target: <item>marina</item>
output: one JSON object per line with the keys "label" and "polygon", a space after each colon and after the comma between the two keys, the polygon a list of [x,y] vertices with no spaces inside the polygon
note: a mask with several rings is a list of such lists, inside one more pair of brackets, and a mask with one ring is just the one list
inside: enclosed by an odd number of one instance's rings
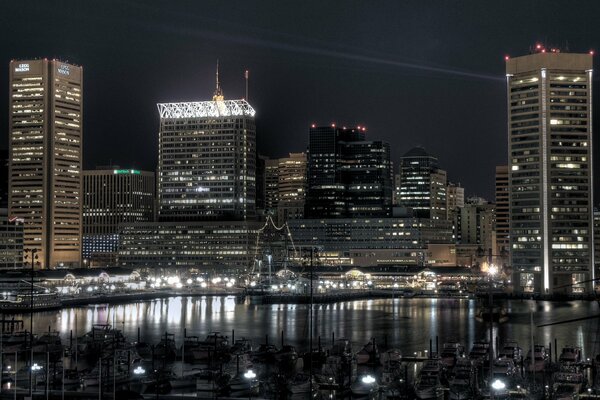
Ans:
{"label": "marina", "polygon": [[[100,386],[106,398],[141,395],[150,398],[189,395],[202,398],[298,398],[352,398],[381,399],[444,398],[451,399],[490,398],[489,387],[496,391],[494,398],[542,398],[564,392],[580,392],[580,396],[594,395],[597,388],[596,356],[600,351],[597,337],[583,332],[597,332],[598,319],[590,319],[562,325],[537,326],[597,313],[597,303],[585,301],[562,303],[543,301],[503,300],[509,321],[493,323],[494,343],[488,341],[489,321],[477,320],[477,300],[464,298],[396,298],[355,300],[313,305],[312,336],[308,304],[259,304],[233,296],[188,296],[156,299],[125,304],[100,304],[34,313],[33,365],[28,338],[29,314],[15,314],[7,318],[2,339],[3,369],[3,395],[16,393],[19,399],[28,393],[30,380],[39,398],[62,396],[62,381],[68,398],[98,398]],[[532,334],[535,347],[533,363],[530,352]],[[492,386],[497,380],[506,386],[496,389]]]}

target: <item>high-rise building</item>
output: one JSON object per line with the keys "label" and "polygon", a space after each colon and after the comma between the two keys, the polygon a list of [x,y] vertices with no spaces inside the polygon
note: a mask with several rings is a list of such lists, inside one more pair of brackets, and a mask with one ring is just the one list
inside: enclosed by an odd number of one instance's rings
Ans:
{"label": "high-rise building", "polygon": [[278,202],[278,220],[280,224],[290,220],[303,218],[306,192],[306,176],[307,158],[305,153],[289,153],[288,157],[279,158],[278,175],[279,201]]}
{"label": "high-rise building", "polygon": [[422,218],[441,219],[447,219],[447,196],[446,192],[447,188],[447,172],[439,168],[438,159],[428,153],[421,147],[415,147],[404,154],[401,158],[399,169],[399,188],[397,197],[399,206],[411,209],[416,217]]}
{"label": "high-rise building", "polygon": [[520,57],[506,59],[508,110],[509,174],[511,263],[515,274],[513,280],[516,291],[549,294],[559,291],[581,292],[591,289],[591,284],[578,283],[594,278],[593,260],[592,129],[592,77],[593,59],[590,54],[578,54],[550,51],[541,48],[538,52]]}
{"label": "high-rise building", "polygon": [[508,166],[505,165],[501,166],[496,166],[495,181],[496,225],[496,247],[495,251],[499,254],[510,251],[509,236],[510,238],[509,215],[509,181]]}
{"label": "high-rise building", "polygon": [[267,158],[265,161],[265,213],[277,219],[277,209],[279,201],[279,160]]}
{"label": "high-rise building", "polygon": [[448,182],[446,190],[446,207],[448,215],[448,219],[452,220],[451,219],[451,215],[457,208],[461,208],[465,205],[465,201],[464,188],[459,184]]}
{"label": "high-rise building", "polygon": [[455,224],[457,233],[456,238],[458,244],[468,244],[479,245],[479,248],[484,251],[486,255],[490,254],[494,255],[496,241],[495,224],[495,205],[475,198],[474,201],[470,201],[457,211]]}
{"label": "high-rise building", "polygon": [[307,195],[305,213],[306,218],[327,218],[385,216],[391,216],[392,194],[392,178],[389,143],[379,141],[366,141],[365,127],[350,128],[331,126],[317,127],[313,125],[309,130],[309,147],[307,165]]}
{"label": "high-rise building", "polygon": [[157,104],[160,117],[158,175],[158,213],[160,221],[239,220],[250,220],[256,217],[256,149],[255,110],[244,100],[225,100],[219,84],[217,71],[217,87],[212,101]]}
{"label": "high-rise building", "polygon": [[119,240],[120,225],[138,222],[153,222],[155,214],[155,174],[151,172],[129,169],[101,167],[95,170],[83,170],[83,263],[87,266],[109,266],[116,265]]}
{"label": "high-rise building", "polygon": [[24,219],[24,249],[36,250],[37,266],[43,268],[79,266],[81,253],[81,198],[82,138],[83,71],[81,67],[56,60],[33,60],[11,61],[9,73],[9,141],[10,145],[9,164],[9,215]]}

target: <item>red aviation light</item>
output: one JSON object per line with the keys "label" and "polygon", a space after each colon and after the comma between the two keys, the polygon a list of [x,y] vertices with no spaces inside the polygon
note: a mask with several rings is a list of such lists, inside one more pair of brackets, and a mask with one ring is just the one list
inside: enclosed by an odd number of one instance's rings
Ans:
{"label": "red aviation light", "polygon": [[506,54],[504,58],[506,62],[507,61],[510,59],[510,56],[507,55]]}
{"label": "red aviation light", "polygon": [[589,54],[593,56],[595,52],[593,51],[595,50],[591,50],[590,49]]}
{"label": "red aviation light", "polygon": [[311,126],[311,128],[315,128],[317,126],[313,123]]}

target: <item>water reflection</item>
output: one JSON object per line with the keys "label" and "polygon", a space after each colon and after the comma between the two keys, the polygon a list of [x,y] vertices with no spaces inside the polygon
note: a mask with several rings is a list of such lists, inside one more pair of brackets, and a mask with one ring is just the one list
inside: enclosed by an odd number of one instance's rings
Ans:
{"label": "water reflection", "polygon": [[[176,297],[121,305],[96,305],[35,314],[35,332],[57,328],[66,340],[72,330],[74,335],[80,335],[90,330],[96,323],[113,323],[124,331],[131,340],[135,340],[139,326],[143,340],[157,342],[165,332],[174,333],[176,338],[182,336],[185,326],[188,335],[204,336],[210,332],[217,331],[230,335],[234,329],[236,338],[247,337],[256,344],[264,342],[266,334],[274,342],[278,342],[282,331],[287,342],[303,349],[307,347],[309,338],[308,305],[270,305],[236,304],[234,297]],[[440,346],[447,340],[459,340],[470,345],[473,341],[489,337],[487,324],[475,320],[476,304],[474,300],[458,299],[396,299],[364,300],[314,306],[314,338],[321,336],[322,344],[329,344],[333,333],[338,338],[345,337],[353,341],[357,347],[364,345],[372,336],[407,353],[429,349],[429,340],[438,337]],[[534,310],[535,325],[598,314],[598,304],[590,302],[557,302],[510,301],[505,305],[510,315],[510,322],[494,327],[494,335],[499,334],[500,340],[515,339],[525,348],[530,346],[530,309]],[[534,329],[535,340],[546,345],[557,339],[559,347],[569,344],[581,346],[586,358],[600,352],[597,339],[599,319],[590,320]],[[29,316],[16,316],[23,319],[28,327]]]}

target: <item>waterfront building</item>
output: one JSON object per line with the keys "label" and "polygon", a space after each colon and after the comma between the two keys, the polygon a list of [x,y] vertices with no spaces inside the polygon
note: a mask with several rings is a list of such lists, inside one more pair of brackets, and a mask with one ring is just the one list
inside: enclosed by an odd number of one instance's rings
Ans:
{"label": "waterfront building", "polygon": [[318,127],[314,125],[309,129],[309,139],[307,167],[307,192],[305,214],[306,218],[382,217],[391,216],[392,196],[393,188],[389,144],[381,141],[367,141],[365,135],[366,128],[360,126],[355,128],[337,127],[335,125]]}
{"label": "waterfront building", "polygon": [[496,231],[496,246],[495,251],[499,254],[510,251],[509,237],[510,239],[509,214],[509,179],[508,168],[507,164],[502,166],[496,166],[495,181],[495,197],[496,211],[495,215]]}
{"label": "waterfront building", "polygon": [[[595,276],[599,276],[600,270],[600,211],[594,207],[594,214],[593,212],[594,218],[594,262]],[[600,282],[596,282],[594,286],[600,286]]]}
{"label": "waterfront building", "polygon": [[23,220],[9,217],[7,208],[0,208],[0,269],[4,269],[8,268],[17,269],[22,267],[23,263]]}
{"label": "waterfront building", "polygon": [[412,210],[415,217],[437,219],[447,219],[447,172],[439,168],[438,159],[428,153],[421,147],[415,147],[403,155],[400,160],[398,184],[399,189],[397,197],[399,206]]}
{"label": "waterfront building", "polygon": [[256,249],[257,235],[263,223],[251,221],[204,221],[200,222],[181,222],[137,223],[125,224],[121,226],[119,238],[119,252],[118,261],[120,266],[136,268],[146,267],[175,268],[200,268],[209,270],[228,271],[243,271],[251,266],[258,254]]}
{"label": "waterfront building", "polygon": [[582,292],[591,289],[591,284],[578,284],[595,278],[593,264],[592,123],[592,78],[593,58],[591,54],[580,54],[546,51],[540,46],[539,51],[529,55],[506,59],[508,118],[511,264],[514,272],[513,280],[516,291],[552,294],[557,287],[560,292]]}
{"label": "waterfront building", "polygon": [[36,268],[74,267],[80,264],[82,231],[81,224],[82,198],[81,194],[82,136],[83,68],[56,60],[39,59],[11,61],[9,71],[9,215],[24,219],[24,247],[36,251]]}
{"label": "waterfront building", "polygon": [[[327,259],[329,263],[337,263],[344,264],[361,263],[365,266],[382,265],[386,264],[405,265],[407,257],[411,259],[410,263],[417,263],[424,266],[424,258],[429,245],[436,244],[452,244],[452,234],[451,223],[446,220],[438,220],[411,218],[332,218],[328,219],[310,219],[287,221],[296,247],[297,248],[318,246],[323,259]],[[432,255],[431,259],[438,257]]]}
{"label": "waterfront building", "polygon": [[243,220],[255,219],[256,212],[256,144],[255,111],[246,100],[225,100],[218,79],[217,71],[217,85],[212,101],[177,103],[159,103],[158,108],[160,118],[158,174],[158,216],[160,221]]}
{"label": "waterfront building", "polygon": [[155,217],[155,173],[133,169],[123,169],[116,166],[112,168],[102,167],[95,170],[83,170],[83,266],[109,266],[116,265],[117,258],[119,225],[136,222],[153,222]]}
{"label": "waterfront building", "polygon": [[306,176],[307,158],[305,153],[289,153],[289,157],[283,157],[278,160],[278,189],[279,195],[277,211],[278,213],[278,220],[280,224],[293,219],[302,219],[304,216],[304,212],[306,192]]}

